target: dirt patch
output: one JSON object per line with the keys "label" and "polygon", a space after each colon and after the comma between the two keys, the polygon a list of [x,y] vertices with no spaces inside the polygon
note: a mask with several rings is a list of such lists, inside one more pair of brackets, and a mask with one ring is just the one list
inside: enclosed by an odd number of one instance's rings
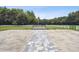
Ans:
{"label": "dirt patch", "polygon": [[8,51],[12,51],[10,52],[15,51],[15,52],[18,51],[23,51],[24,47],[25,49],[26,42],[30,40],[32,32],[31,34],[31,30],[8,30],[6,31],[1,31],[0,34],[0,51],[4,51],[4,52]]}
{"label": "dirt patch", "polygon": [[67,52],[78,52],[79,50],[79,32],[78,31],[68,30],[51,30],[46,32],[48,32],[49,40],[50,38],[55,45],[56,46],[57,46],[60,51]]}
{"label": "dirt patch", "polygon": [[[33,37],[34,30],[8,30],[6,31],[0,31],[0,51],[3,52],[19,52],[24,51],[24,50],[27,46],[27,42],[28,42],[35,37]],[[49,40],[58,48],[60,52],[78,52],[79,50],[79,32],[78,31],[68,30],[44,30],[47,32],[48,40]]]}

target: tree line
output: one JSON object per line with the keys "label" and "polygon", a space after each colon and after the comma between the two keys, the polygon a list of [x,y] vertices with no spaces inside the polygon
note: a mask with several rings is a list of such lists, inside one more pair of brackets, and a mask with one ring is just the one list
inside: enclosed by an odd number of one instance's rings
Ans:
{"label": "tree line", "polygon": [[79,25],[79,11],[72,12],[68,14],[68,16],[59,17],[51,19],[40,19],[40,17],[36,18],[36,17],[33,11],[25,11],[22,9],[18,9],[14,8],[10,9],[5,7],[0,7],[0,25]]}
{"label": "tree line", "polygon": [[55,24],[64,25],[62,24],[67,25],[79,25],[79,11],[74,11],[76,12],[72,12],[67,15],[69,16],[65,16],[52,19],[48,20],[51,22],[48,24]]}
{"label": "tree line", "polygon": [[33,12],[34,11],[28,11],[26,12],[21,9],[17,9],[15,8],[9,9],[5,7],[0,7],[0,25],[25,25],[32,24],[36,24],[37,22],[35,15]]}

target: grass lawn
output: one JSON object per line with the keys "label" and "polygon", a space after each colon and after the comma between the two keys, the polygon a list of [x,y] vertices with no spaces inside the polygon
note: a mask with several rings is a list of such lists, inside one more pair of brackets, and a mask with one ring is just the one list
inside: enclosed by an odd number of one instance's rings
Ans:
{"label": "grass lawn", "polygon": [[57,29],[62,29],[75,30],[79,30],[79,26],[77,25],[46,25],[46,27],[48,30]]}
{"label": "grass lawn", "polygon": [[24,26],[16,25],[18,26],[0,26],[0,31],[7,30],[31,30],[32,29],[32,25],[28,25]]}
{"label": "grass lawn", "polygon": [[79,26],[77,25],[46,25],[45,26],[43,25],[44,26],[40,25],[42,26],[38,25],[34,26],[36,25],[32,26],[34,25],[22,25],[24,26],[20,25],[15,25],[17,26],[13,25],[7,26],[9,25],[5,26],[3,25],[1,26],[0,27],[0,31],[7,30],[32,30],[34,28],[44,28],[44,27],[48,30],[52,30],[61,29],[74,30],[79,30]]}

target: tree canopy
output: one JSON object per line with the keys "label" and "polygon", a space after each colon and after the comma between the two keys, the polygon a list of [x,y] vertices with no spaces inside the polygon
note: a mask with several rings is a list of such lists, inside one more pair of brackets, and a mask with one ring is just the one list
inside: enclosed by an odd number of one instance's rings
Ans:
{"label": "tree canopy", "polygon": [[59,17],[51,19],[40,19],[40,17],[36,18],[36,17],[33,11],[23,11],[22,9],[18,9],[14,8],[10,9],[5,7],[0,7],[0,25],[37,25],[35,24],[43,25],[47,25],[45,24],[50,25],[55,25],[53,24],[58,25],[79,25],[79,11],[72,12],[68,14],[68,16]]}

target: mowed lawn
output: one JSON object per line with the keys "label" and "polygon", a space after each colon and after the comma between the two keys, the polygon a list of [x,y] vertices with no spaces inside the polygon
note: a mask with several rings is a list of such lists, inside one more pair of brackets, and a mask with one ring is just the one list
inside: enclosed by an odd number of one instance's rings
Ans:
{"label": "mowed lawn", "polygon": [[48,30],[55,30],[59,29],[64,30],[62,29],[66,30],[64,29],[69,30],[79,30],[79,25],[44,25],[46,26],[42,25],[35,25],[37,26],[33,25],[8,25],[10,26],[6,25],[1,25],[0,27],[0,31],[7,30],[32,30],[34,28],[32,27],[37,28],[44,28],[44,27]]}
{"label": "mowed lawn", "polygon": [[46,28],[49,30],[56,29],[60,29],[73,30],[79,30],[79,25],[46,25]]}
{"label": "mowed lawn", "polygon": [[3,26],[4,25],[0,26],[0,31],[7,30],[31,30],[32,29],[32,25],[27,25],[21,26],[22,25],[13,26],[15,25],[9,26],[8,25],[6,26],[7,25]]}

